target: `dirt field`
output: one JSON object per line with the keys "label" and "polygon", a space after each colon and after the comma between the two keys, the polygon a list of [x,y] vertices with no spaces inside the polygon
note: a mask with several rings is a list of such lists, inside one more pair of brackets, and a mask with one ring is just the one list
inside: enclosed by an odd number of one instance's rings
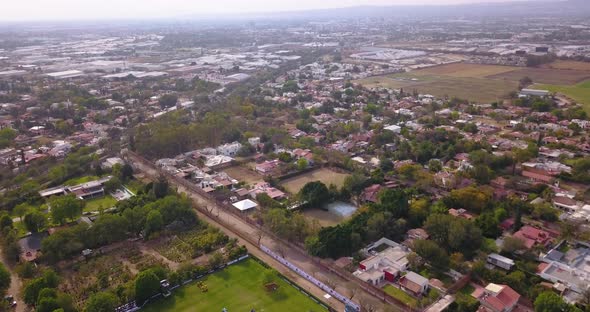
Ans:
{"label": "dirt field", "polygon": [[510,66],[480,65],[478,64],[458,63],[432,67],[411,72],[416,75],[440,75],[456,77],[484,78],[491,75],[495,75],[513,71],[518,69],[518,68]]}
{"label": "dirt field", "polygon": [[506,80],[517,81],[526,76],[530,77],[535,83],[563,85],[572,85],[587,79],[590,79],[590,71],[586,70],[573,70],[561,69],[539,68],[524,68],[522,69],[490,76],[486,78],[495,79],[504,79]]}
{"label": "dirt field", "polygon": [[339,173],[334,171],[328,168],[323,168],[321,169],[315,170],[283,181],[281,184],[289,193],[294,194],[298,193],[303,186],[309,182],[320,181],[327,185],[333,184],[340,188],[344,183],[344,181],[349,174]]}
{"label": "dirt field", "polygon": [[226,173],[231,177],[240,181],[246,182],[248,184],[252,185],[263,181],[263,177],[253,170],[248,169],[247,165],[242,166],[237,166],[229,167],[223,170]]}

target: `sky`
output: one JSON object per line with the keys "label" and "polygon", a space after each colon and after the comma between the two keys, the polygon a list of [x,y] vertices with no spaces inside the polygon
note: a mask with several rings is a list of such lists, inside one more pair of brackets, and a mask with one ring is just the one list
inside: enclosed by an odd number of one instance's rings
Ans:
{"label": "sky", "polygon": [[112,19],[131,18],[135,19],[162,18],[192,15],[208,15],[224,13],[229,14],[288,11],[308,10],[366,5],[419,5],[472,3],[487,2],[506,2],[511,0],[271,0],[135,0],[0,0],[0,21],[47,20]]}

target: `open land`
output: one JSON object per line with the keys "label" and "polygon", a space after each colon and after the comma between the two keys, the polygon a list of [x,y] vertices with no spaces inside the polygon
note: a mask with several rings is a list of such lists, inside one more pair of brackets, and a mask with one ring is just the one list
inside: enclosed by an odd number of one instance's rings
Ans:
{"label": "open land", "polygon": [[318,304],[295,288],[288,284],[276,275],[272,281],[280,287],[274,292],[268,292],[264,286],[267,269],[253,259],[248,259],[240,263],[233,265],[200,280],[206,286],[207,291],[203,292],[196,282],[178,289],[168,298],[159,300],[147,306],[142,310],[148,312],[173,311],[177,312],[200,311],[222,311],[223,307],[230,311],[248,311],[252,310],[259,311],[291,311],[295,310],[304,312],[311,311],[325,311],[325,308]]}
{"label": "open land", "polygon": [[420,93],[433,95],[439,97],[456,97],[478,102],[492,102],[504,97],[510,93],[518,90],[518,81],[527,76],[537,83],[555,85],[570,92],[572,98],[582,102],[585,97],[585,92],[583,81],[590,78],[590,66],[586,63],[567,61],[558,61],[540,68],[527,68],[508,66],[486,65],[459,63],[450,64],[426,68],[406,73],[371,77],[356,81],[368,87],[404,88],[409,92],[416,90]]}
{"label": "open land", "polygon": [[253,170],[251,170],[245,166],[231,166],[222,170],[226,173],[231,177],[240,181],[244,181],[248,184],[252,185],[263,181],[263,177],[259,174]]}
{"label": "open land", "polygon": [[590,114],[590,79],[575,85],[562,85],[542,84],[538,84],[534,85],[534,88],[542,89],[563,94],[579,103],[583,104],[587,112]]}
{"label": "open land", "polygon": [[298,193],[307,183],[316,181],[320,181],[327,185],[333,184],[339,188],[343,186],[345,180],[348,175],[344,173],[340,173],[328,168],[324,168],[316,170],[285,180],[281,184],[289,193],[294,194]]}

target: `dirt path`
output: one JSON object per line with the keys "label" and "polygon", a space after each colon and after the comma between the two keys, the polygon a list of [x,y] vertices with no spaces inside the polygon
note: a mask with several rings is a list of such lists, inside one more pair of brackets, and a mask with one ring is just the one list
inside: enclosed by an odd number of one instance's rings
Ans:
{"label": "dirt path", "polygon": [[[11,285],[7,291],[7,295],[13,295],[17,303],[16,309],[13,311],[19,312],[23,312],[28,311],[26,304],[22,301],[20,291],[22,287],[22,282],[16,273],[13,266],[9,265],[6,261],[3,256],[0,256],[2,262],[6,268],[10,272],[11,278]],[[3,253],[0,246],[0,255],[4,254]]]}

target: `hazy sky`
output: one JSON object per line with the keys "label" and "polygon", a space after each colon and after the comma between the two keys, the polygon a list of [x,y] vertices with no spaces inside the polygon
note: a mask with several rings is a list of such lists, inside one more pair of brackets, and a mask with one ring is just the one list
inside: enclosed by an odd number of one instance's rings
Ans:
{"label": "hazy sky", "polygon": [[453,4],[462,3],[489,2],[505,2],[509,0],[285,0],[156,0],[0,0],[0,21],[33,20],[97,19],[114,18],[149,18],[170,17],[182,15],[201,14],[260,12],[286,11],[328,8],[363,5]]}

